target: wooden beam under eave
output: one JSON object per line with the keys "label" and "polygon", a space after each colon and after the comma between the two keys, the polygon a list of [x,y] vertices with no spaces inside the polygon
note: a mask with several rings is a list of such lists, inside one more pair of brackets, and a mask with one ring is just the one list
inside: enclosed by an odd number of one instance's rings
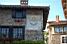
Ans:
{"label": "wooden beam under eave", "polygon": [[45,29],[48,17],[49,11],[49,9],[43,9],[43,31]]}

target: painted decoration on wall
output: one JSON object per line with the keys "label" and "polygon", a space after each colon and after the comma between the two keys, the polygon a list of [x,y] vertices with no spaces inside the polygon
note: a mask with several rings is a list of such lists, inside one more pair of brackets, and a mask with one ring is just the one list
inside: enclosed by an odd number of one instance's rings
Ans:
{"label": "painted decoration on wall", "polygon": [[43,24],[43,15],[41,14],[36,14],[36,16],[33,12],[33,14],[29,14],[26,16],[26,20],[25,33],[25,40],[43,40],[42,32]]}
{"label": "painted decoration on wall", "polygon": [[26,29],[34,29],[35,30],[42,29],[43,25],[43,15],[27,15],[27,20],[26,25]]}

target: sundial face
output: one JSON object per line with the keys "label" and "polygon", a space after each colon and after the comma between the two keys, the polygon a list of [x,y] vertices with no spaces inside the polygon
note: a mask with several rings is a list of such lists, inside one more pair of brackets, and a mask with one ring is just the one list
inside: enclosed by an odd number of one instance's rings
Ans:
{"label": "sundial face", "polygon": [[30,24],[34,26],[38,24],[38,22],[37,19],[38,21],[37,16],[33,15],[32,15],[30,20]]}
{"label": "sundial face", "polygon": [[43,19],[42,15],[28,15],[27,17],[27,21],[26,25],[27,29],[35,29],[33,30],[41,29],[43,25]]}

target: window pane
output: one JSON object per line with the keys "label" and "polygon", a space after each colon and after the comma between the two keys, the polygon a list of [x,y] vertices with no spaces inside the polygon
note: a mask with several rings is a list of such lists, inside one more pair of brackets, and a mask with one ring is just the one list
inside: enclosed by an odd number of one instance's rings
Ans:
{"label": "window pane", "polygon": [[2,36],[2,32],[0,27],[0,39]]}
{"label": "window pane", "polygon": [[55,32],[59,32],[59,29],[57,28],[55,28]]}
{"label": "window pane", "polygon": [[16,18],[22,18],[22,11],[16,11]]}
{"label": "window pane", "polygon": [[26,18],[26,10],[23,10],[22,15],[23,18]]}
{"label": "window pane", "polygon": [[1,28],[2,37],[8,37],[9,33],[9,28]]}
{"label": "window pane", "polygon": [[18,38],[19,39],[23,38],[22,28],[13,28],[13,38]]}
{"label": "window pane", "polygon": [[16,9],[12,11],[12,18],[26,18],[26,10],[19,10],[21,9],[18,10]]}
{"label": "window pane", "polygon": [[55,27],[55,32],[63,32],[62,27]]}
{"label": "window pane", "polygon": [[64,32],[67,32],[67,26],[64,26]]}

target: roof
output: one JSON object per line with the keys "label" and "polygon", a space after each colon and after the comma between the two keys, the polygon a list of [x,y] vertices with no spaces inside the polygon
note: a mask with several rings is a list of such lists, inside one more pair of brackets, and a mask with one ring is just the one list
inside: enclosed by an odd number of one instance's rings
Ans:
{"label": "roof", "polygon": [[55,22],[57,21],[52,21],[46,22],[50,25],[48,26],[55,26],[59,25],[59,26],[63,25],[67,25],[67,21],[66,20],[64,21]]}
{"label": "roof", "polygon": [[15,5],[0,5],[0,8],[25,8],[29,9],[33,8],[34,9],[48,9],[49,10],[50,9],[49,6],[27,6]]}

